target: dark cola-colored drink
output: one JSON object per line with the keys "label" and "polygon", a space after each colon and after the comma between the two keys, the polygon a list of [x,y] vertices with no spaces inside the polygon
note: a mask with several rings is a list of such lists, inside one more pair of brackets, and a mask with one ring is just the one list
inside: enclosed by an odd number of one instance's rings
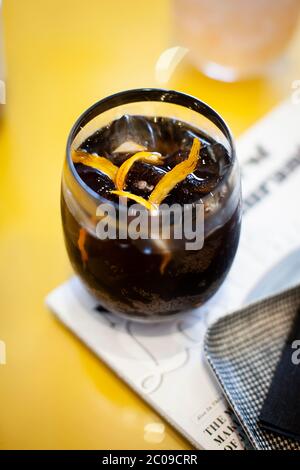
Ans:
{"label": "dark cola-colored drink", "polygon": [[[150,240],[145,244],[129,239],[99,239],[95,231],[84,226],[72,209],[71,204],[67,204],[64,190],[62,197],[62,214],[65,239],[68,253],[74,268],[89,289],[108,310],[128,317],[146,320],[169,316],[201,305],[216,292],[223,281],[231,265],[237,249],[240,231],[240,196],[238,184],[233,176],[233,157],[225,147],[198,129],[176,119],[168,118],[123,115],[106,126],[96,131],[75,149],[81,157],[74,161],[75,169],[81,179],[90,189],[110,204],[119,204],[118,195],[112,192],[116,189],[114,181],[98,168],[85,164],[84,155],[102,156],[118,168],[138,151],[156,152],[162,156],[157,164],[144,161],[136,161],[127,172],[123,190],[128,193],[139,196],[146,201],[151,199],[151,194],[163,177],[180,163],[188,160],[194,140],[198,139],[201,143],[198,161],[193,171],[172,187],[162,202],[169,205],[177,203],[181,205],[202,203],[204,208],[204,244],[199,250],[186,250],[183,244],[176,247],[166,241],[164,245],[173,247],[160,251],[158,243]],[[135,201],[128,199],[129,206]]]}

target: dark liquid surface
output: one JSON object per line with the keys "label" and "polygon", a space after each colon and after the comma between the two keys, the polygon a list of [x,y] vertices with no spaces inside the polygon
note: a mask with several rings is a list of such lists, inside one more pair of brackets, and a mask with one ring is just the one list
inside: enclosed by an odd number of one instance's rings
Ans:
{"label": "dark liquid surface", "polygon": [[[136,162],[127,175],[125,190],[148,199],[151,192],[159,181],[168,171],[188,157],[194,138],[197,137],[201,142],[200,157],[196,170],[183,181],[177,184],[163,202],[167,204],[177,203],[184,204],[195,202],[213,190],[231,168],[230,156],[224,146],[204,135],[198,130],[178,120],[165,118],[146,118],[142,116],[129,116],[125,115],[104,128],[96,132],[83,143],[80,148],[90,153],[106,157],[116,165],[119,166],[136,152],[118,152],[114,151],[124,142],[133,142],[146,147],[148,151],[159,152],[163,157],[163,164],[156,165],[140,162]],[[116,196],[110,194],[110,190],[114,189],[114,185],[110,179],[96,170],[77,162],[76,170],[84,182],[97,193],[111,200],[117,201]]]}
{"label": "dark liquid surface", "polygon": [[[179,250],[173,251],[163,270],[164,255],[156,252],[144,252],[133,240],[101,240],[87,231],[84,245],[88,261],[83,261],[78,242],[82,228],[68,207],[62,195],[62,217],[67,250],[74,268],[88,287],[108,310],[134,318],[149,319],[174,314],[203,304],[210,296],[214,294],[223,281],[232,263],[238,244],[240,229],[240,205],[238,200],[223,224],[218,223],[216,229],[206,235],[203,248],[197,251]],[[136,162],[127,176],[125,189],[147,199],[153,188],[164,174],[188,156],[194,137],[198,137],[202,143],[199,162],[195,172],[175,187],[163,202],[170,203],[174,202],[183,204],[193,202],[213,191],[231,169],[232,163],[225,148],[211,139],[185,124],[174,120],[163,118],[123,117],[108,126],[99,130],[85,141],[80,148],[88,152],[107,157],[118,166],[135,152],[115,152],[119,145],[129,141],[145,146],[147,150],[161,153],[164,157],[164,163],[159,166]],[[110,179],[98,171],[80,164],[75,164],[77,171],[86,184],[99,194],[109,199],[115,198],[109,191],[115,187]]]}

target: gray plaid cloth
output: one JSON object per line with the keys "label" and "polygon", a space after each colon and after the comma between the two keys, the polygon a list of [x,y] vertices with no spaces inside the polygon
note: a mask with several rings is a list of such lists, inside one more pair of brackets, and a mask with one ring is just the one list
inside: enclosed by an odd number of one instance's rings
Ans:
{"label": "gray plaid cloth", "polygon": [[300,304],[300,285],[277,295],[251,305],[237,312],[222,318],[212,325],[207,332],[205,343],[205,352],[208,360],[228,400],[246,432],[254,448],[264,450],[284,449],[293,450],[300,450],[300,442],[263,429],[258,425],[258,418],[286,339]]}

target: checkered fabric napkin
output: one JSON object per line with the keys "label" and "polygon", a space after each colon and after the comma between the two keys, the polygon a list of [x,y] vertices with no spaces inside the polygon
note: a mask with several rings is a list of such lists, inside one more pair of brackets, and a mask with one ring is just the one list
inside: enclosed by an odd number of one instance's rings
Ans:
{"label": "checkered fabric napkin", "polygon": [[268,391],[283,348],[300,306],[300,286],[289,290],[246,307],[239,311],[220,319],[208,329],[205,341],[205,352],[208,360],[222,387],[225,394],[235,413],[245,430],[254,448],[264,450],[300,450],[300,442],[263,429],[259,424],[259,415]]}

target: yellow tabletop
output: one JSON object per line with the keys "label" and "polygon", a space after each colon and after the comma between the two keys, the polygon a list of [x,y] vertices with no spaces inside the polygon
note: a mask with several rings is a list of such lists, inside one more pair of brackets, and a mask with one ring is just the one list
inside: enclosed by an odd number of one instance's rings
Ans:
{"label": "yellow tabletop", "polygon": [[[0,195],[1,217],[0,250],[1,261],[0,298],[0,339],[6,343],[6,365],[0,365],[0,449],[59,448],[111,448],[188,449],[190,445],[164,422],[165,432],[153,441],[145,431],[147,423],[162,422],[161,418],[152,410],[53,317],[43,303],[48,292],[70,276],[71,270],[63,245],[59,206],[60,177],[67,134],[76,117],[92,103],[113,92],[133,87],[156,86],[153,66],[162,50],[175,43],[170,32],[168,0],[145,2],[138,0],[25,0],[5,0],[4,7],[7,104],[0,107]],[[290,51],[284,69],[271,79],[263,79],[237,84],[222,84],[204,77],[189,65],[181,64],[169,86],[196,95],[216,108],[228,122],[236,136],[290,92],[292,80],[300,79],[299,46],[297,40]]]}

